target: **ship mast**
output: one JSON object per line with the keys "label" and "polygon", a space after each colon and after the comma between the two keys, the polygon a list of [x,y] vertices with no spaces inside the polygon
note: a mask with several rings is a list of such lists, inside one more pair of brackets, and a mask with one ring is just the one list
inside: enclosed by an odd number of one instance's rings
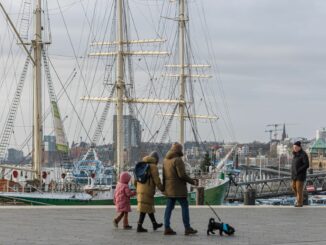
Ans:
{"label": "ship mast", "polygon": [[34,56],[35,64],[33,68],[33,143],[32,164],[34,172],[34,179],[41,179],[42,150],[43,127],[42,124],[42,100],[41,67],[42,41],[42,29],[41,16],[42,12],[41,5],[41,0],[35,0],[35,10],[34,14],[35,22],[34,32],[35,30],[34,39],[32,42],[34,52]]}
{"label": "ship mast", "polygon": [[123,165],[123,148],[124,144],[123,140],[124,138],[123,117],[123,99],[125,87],[124,88],[123,69],[124,65],[123,64],[123,26],[123,0],[117,0],[117,16],[118,20],[117,27],[117,39],[118,43],[117,58],[117,72],[116,81],[117,87],[116,85],[117,99],[116,107],[117,119],[117,168],[119,174]]}
{"label": "ship mast", "polygon": [[116,40],[112,42],[95,42],[90,45],[97,46],[109,46],[113,45],[117,47],[115,52],[98,52],[90,53],[89,56],[112,56],[116,57],[116,78],[115,83],[116,95],[114,98],[106,97],[95,97],[85,96],[80,99],[85,100],[103,102],[110,102],[115,103],[117,119],[116,123],[117,139],[117,144],[116,148],[117,158],[116,167],[118,177],[125,165],[123,156],[124,150],[124,122],[123,115],[124,111],[123,109],[124,103],[138,103],[145,104],[160,103],[171,104],[180,103],[179,100],[149,99],[141,98],[131,98],[127,97],[125,92],[126,88],[124,73],[124,58],[130,56],[151,56],[168,55],[168,52],[154,51],[130,51],[128,50],[124,51],[124,45],[158,43],[164,42],[167,40],[159,39],[129,40],[124,35],[124,25],[123,21],[125,12],[125,0],[116,0],[117,31]]}
{"label": "ship mast", "polygon": [[[180,85],[180,93],[179,100],[184,102],[185,98],[185,82],[186,78],[185,73],[185,25],[186,21],[185,14],[185,0],[179,0],[179,59],[180,71],[179,75]],[[179,121],[180,125],[179,126],[180,130],[179,135],[179,143],[183,146],[185,141],[184,137],[185,125],[185,117],[184,119],[185,111],[185,104],[183,103],[179,103],[179,116],[180,114]]]}
{"label": "ship mast", "polygon": [[[206,119],[212,120],[219,119],[215,116],[203,115],[190,115],[185,111],[186,103],[185,97],[186,89],[186,77],[203,78],[211,78],[211,75],[197,74],[191,74],[185,72],[185,68],[209,68],[209,65],[191,65],[190,60],[186,60],[185,54],[186,44],[186,21],[188,21],[188,16],[186,16],[186,8],[187,0],[179,0],[179,14],[178,23],[179,41],[178,46],[179,44],[179,65],[168,65],[165,67],[179,67],[179,74],[177,75],[171,74],[167,76],[174,77],[179,77],[179,101],[178,105],[179,109],[179,115],[173,115],[179,117],[179,143],[184,147],[185,139],[185,120],[189,118]],[[164,115],[169,115],[168,113]]]}

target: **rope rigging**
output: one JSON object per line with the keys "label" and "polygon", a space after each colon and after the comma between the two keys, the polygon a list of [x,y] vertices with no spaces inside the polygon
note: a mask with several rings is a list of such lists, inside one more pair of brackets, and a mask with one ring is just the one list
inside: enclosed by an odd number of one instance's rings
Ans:
{"label": "rope rigging", "polygon": [[[57,96],[58,100],[59,102],[60,100],[64,94],[64,92],[69,86],[75,78],[77,74],[76,69],[73,69],[73,70],[64,84],[64,88],[61,88]],[[29,133],[29,134],[21,145],[19,149],[20,150],[21,150],[29,143],[32,138],[32,132]],[[42,120],[43,124],[44,122],[50,114],[51,112],[51,106],[49,106],[46,110],[46,111],[43,116]],[[32,151],[27,151],[30,152]]]}
{"label": "rope rigging", "polygon": [[[106,82],[106,79],[112,77],[112,72],[114,62],[115,64],[115,59],[110,59],[108,58],[104,60],[99,58],[98,57],[96,64],[96,68],[93,77],[94,78],[88,79],[92,81],[91,88],[95,87],[94,84],[96,80],[95,77],[97,73],[98,67],[100,61],[104,61],[105,64],[104,80],[105,84],[106,88],[109,83],[108,81]],[[94,32],[92,26],[94,26],[96,11],[97,1],[96,1],[93,12],[93,15],[91,23],[89,22],[88,18],[87,18],[87,22],[90,28],[90,36],[89,34],[87,44],[89,41],[91,37],[92,40],[96,40],[97,32],[99,32],[101,26],[100,24],[98,30]],[[86,114],[87,116],[87,110],[88,105],[87,101],[85,106],[84,107],[85,101],[83,101],[79,113],[82,114],[82,118],[84,121]],[[106,37],[109,24],[109,22],[105,20],[106,16],[104,16],[102,21],[100,22],[102,23],[106,23],[106,27],[103,29],[105,30],[102,39],[103,43]],[[109,12],[109,19],[113,13],[113,20],[115,17],[115,13],[114,8],[115,10],[114,2],[112,2],[111,9],[110,11],[106,11],[104,12]],[[113,23],[111,26],[111,34],[109,35],[111,40],[115,40],[115,28]],[[91,122],[91,124],[89,128],[89,133],[90,133],[93,124],[96,119],[98,118],[94,117]],[[78,131],[76,127],[75,130],[74,138],[76,138],[76,135],[79,136],[81,132],[81,128],[79,132]],[[97,113],[99,108],[99,104],[97,104],[96,108],[94,113],[96,114]],[[103,123],[101,121],[97,121],[97,125],[101,124],[105,124]],[[84,13],[86,17],[87,17],[87,15],[84,7],[83,6]],[[105,138],[105,135],[101,132],[102,136],[102,138]],[[103,47],[101,45],[100,47],[100,51],[101,51]],[[107,5],[106,8],[110,7],[109,6],[107,1]],[[104,94],[105,90],[102,90],[102,94]],[[95,134],[97,134],[96,129],[94,133]],[[87,68],[89,63],[90,62],[87,62]],[[98,129],[102,126],[97,126]],[[107,78],[105,78],[106,76],[107,73]],[[86,50],[87,54],[88,50]],[[100,131],[103,131],[103,129],[101,130]]]}
{"label": "rope rigging", "polygon": [[[68,138],[75,139],[82,135],[86,135],[87,139],[92,145],[96,145],[101,139],[105,139],[109,131],[113,128],[111,123],[105,123],[111,112],[111,102],[106,102],[102,107],[99,103],[95,105],[91,102],[79,101],[78,95],[81,91],[89,97],[100,85],[105,85],[99,94],[103,95],[108,94],[109,98],[113,98],[116,84],[111,83],[116,72],[113,68],[116,62],[115,58],[105,58],[98,57],[93,63],[86,54],[90,49],[84,47],[82,42],[100,39],[105,40],[108,36],[111,41],[116,41],[116,14],[114,1],[101,5],[99,0],[92,1],[94,8],[89,7],[84,0],[75,1],[64,6],[57,1],[58,8],[49,8],[47,0],[46,1],[46,12],[58,10],[61,16],[72,52],[75,64],[79,74],[78,80],[75,72],[72,78],[63,83],[48,56],[47,49],[43,54],[45,74],[48,81],[50,100],[57,101],[64,94],[70,107],[65,110],[70,110],[74,117],[69,117]],[[160,13],[158,20],[158,24],[154,29],[157,37],[168,37],[167,45],[159,44],[159,50],[166,47],[175,54],[164,59],[159,58],[150,60],[143,55],[137,62],[128,56],[124,61],[125,67],[124,71],[126,88],[124,97],[134,99],[139,92],[144,96],[157,98],[166,97],[173,99],[179,98],[177,86],[179,81],[177,77],[169,79],[158,74],[169,69],[175,72],[179,68],[163,68],[163,64],[170,63],[175,64],[177,60],[178,48],[178,34],[176,30],[176,25],[169,25],[170,20],[161,16],[178,16],[176,8],[172,7],[174,3],[163,1],[158,10],[159,3],[150,4],[144,3],[144,13],[147,9],[156,8]],[[197,68],[190,68],[191,64],[197,64],[195,53],[197,47],[193,46],[187,21],[186,30],[186,62],[188,66],[185,70],[187,75],[186,84],[186,93],[188,101],[192,103],[185,106],[185,117],[189,119],[190,127],[195,143],[203,143],[199,132],[200,126],[192,116],[204,109],[209,115],[219,110],[219,104],[213,90],[209,89],[205,79],[194,79],[190,76],[203,73]],[[175,136],[171,132],[178,105],[166,106],[159,104],[153,107],[146,104],[136,105],[129,102],[127,106],[130,115],[140,120],[146,129],[142,137],[154,143],[157,139],[161,143]],[[79,4],[82,8],[81,13],[85,16],[80,36],[88,35],[86,39],[79,38],[78,49],[73,44],[71,32],[68,28],[63,12],[71,6]],[[137,28],[130,4],[125,2],[124,23],[124,34],[127,41],[133,34],[139,39],[140,34]],[[221,117],[228,133],[235,139],[235,135],[225,94],[222,83],[218,81],[217,85],[225,112],[225,117]],[[61,86],[56,99],[51,79],[49,66],[54,70]],[[215,141],[221,137],[212,121],[208,119],[210,135]],[[172,114],[160,120],[155,118],[148,120],[149,116],[157,113],[166,114],[172,110]],[[146,21],[154,25],[154,12],[149,11],[149,16]],[[137,80],[139,74],[137,69],[141,70],[142,74],[146,73],[146,81]],[[114,47],[101,45],[98,50],[114,51]],[[50,42],[52,41],[49,14],[47,22]],[[206,45],[209,51],[212,51],[212,44],[206,40]],[[68,85],[75,79],[80,81],[73,87]],[[132,45],[126,44],[126,52],[132,51]],[[43,121],[47,116],[50,110],[45,110]],[[24,141],[21,147],[28,145],[29,137],[28,141]],[[104,21],[108,16],[113,21]],[[84,58],[80,62],[80,51]],[[106,12],[104,16],[100,15],[100,11]],[[140,44],[141,51],[146,50]],[[0,87],[5,83],[1,80]],[[78,123],[74,124],[76,117]],[[203,25],[206,20],[204,15]],[[89,27],[89,33],[85,32]],[[217,60],[213,59],[214,65]],[[143,86],[141,90],[139,84]],[[0,151],[2,146],[0,142]]]}
{"label": "rope rigging", "polygon": [[[73,52],[76,63],[78,68],[80,72],[81,79],[83,83],[87,96],[90,96],[90,92],[88,89],[86,82],[86,80],[83,74],[84,74],[80,64],[77,57],[77,54],[72,41],[67,25],[62,11],[61,6],[58,0],[57,1],[57,3],[60,11],[61,17],[63,21],[68,38],[71,48]],[[83,123],[81,125],[84,130],[89,141],[91,141],[88,130],[87,131]],[[98,123],[98,121],[96,115],[96,111],[91,103],[92,112],[93,111],[96,122]],[[73,105],[74,112],[75,112],[77,116],[79,121],[82,122],[82,121],[74,106]],[[70,98],[67,96],[70,103],[71,103],[72,106],[73,104]]]}
{"label": "rope rigging", "polygon": [[12,100],[6,120],[5,125],[1,133],[0,152],[0,160],[4,160],[5,155],[12,133],[16,116],[22,93],[28,68],[30,61],[29,55],[26,59],[21,76],[17,85],[16,91],[13,100]]}

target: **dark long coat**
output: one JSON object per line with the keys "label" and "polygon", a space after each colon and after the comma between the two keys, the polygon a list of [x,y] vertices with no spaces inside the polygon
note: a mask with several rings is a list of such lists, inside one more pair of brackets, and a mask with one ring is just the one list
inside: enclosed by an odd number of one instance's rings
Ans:
{"label": "dark long coat", "polygon": [[306,181],[306,174],[307,170],[309,167],[309,160],[307,154],[302,150],[298,151],[300,152],[294,152],[293,154],[293,158],[292,162],[291,171],[292,180]]}

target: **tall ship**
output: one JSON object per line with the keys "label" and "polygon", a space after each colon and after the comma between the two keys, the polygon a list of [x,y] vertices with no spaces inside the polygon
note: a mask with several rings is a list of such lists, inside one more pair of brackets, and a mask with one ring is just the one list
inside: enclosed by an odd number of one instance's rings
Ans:
{"label": "tall ship", "polygon": [[[133,153],[133,148],[139,147],[141,133],[145,135],[162,157],[165,153],[162,145],[173,140],[185,145],[186,140],[193,140],[200,149],[204,142],[200,134],[197,121],[202,120],[209,124],[211,135],[216,135],[213,122],[218,119],[216,115],[197,115],[196,110],[214,112],[214,105],[208,100],[213,91],[205,91],[203,84],[212,77],[203,72],[211,67],[207,64],[197,64],[192,48],[189,25],[189,9],[186,0],[173,1],[161,8],[162,14],[156,32],[156,38],[140,39],[129,38],[138,35],[134,20],[130,3],[126,0],[107,1],[103,6],[94,6],[91,18],[83,5],[85,20],[84,25],[88,25],[90,31],[87,39],[90,43],[87,53],[80,62],[75,46],[74,48],[64,15],[65,6],[58,5],[54,10],[62,18],[73,52],[75,66],[64,83],[61,79],[49,55],[49,46],[52,42],[50,23],[50,9],[47,1],[37,0],[24,0],[21,4],[20,24],[17,28],[1,2],[1,8],[21,51],[26,57],[22,73],[16,84],[15,92],[10,100],[8,112],[1,135],[0,152],[2,175],[0,186],[0,197],[5,200],[36,205],[113,205],[113,198],[117,176],[123,171],[132,171],[136,159],[141,160],[142,155],[150,154],[147,149]],[[24,164],[12,165],[3,163],[14,131],[16,119],[23,94],[23,89],[29,66],[33,66],[32,105],[32,130],[22,145],[26,145],[32,140],[31,149]],[[201,185],[204,189],[205,202],[214,205],[222,205],[229,180],[224,174],[226,162],[230,159],[236,146],[231,146],[229,152],[215,165],[213,172],[197,171],[194,163],[185,157],[188,173],[199,177]],[[44,167],[44,125],[52,115],[52,131],[56,139],[55,149],[59,156],[57,167]],[[89,143],[86,151],[75,162],[71,158],[71,149],[68,143],[68,136],[73,130],[74,136],[83,134]],[[112,131],[114,160],[109,165],[98,158],[98,146],[101,140],[105,141],[107,131]],[[62,104],[69,107],[71,116],[69,129],[65,130],[70,116],[62,117],[59,102],[64,97]],[[135,67],[142,64],[145,71],[140,78],[148,82],[137,83]],[[189,204],[195,205],[197,192],[189,186]],[[155,205],[165,205],[165,196],[158,192],[155,196]],[[31,41],[28,40],[28,24],[34,18],[34,32]],[[74,103],[78,95],[77,90],[83,85],[83,94],[78,102]],[[80,72],[77,87],[68,87]],[[99,14],[106,12],[111,21],[100,19]],[[59,84],[54,84],[52,77],[53,71]],[[96,19],[101,26],[95,28]],[[136,199],[131,199],[132,204],[136,204]],[[46,87],[49,96],[45,98]],[[106,121],[111,116],[113,122]],[[45,103],[49,105],[46,111]],[[161,36],[168,36],[167,40]]]}

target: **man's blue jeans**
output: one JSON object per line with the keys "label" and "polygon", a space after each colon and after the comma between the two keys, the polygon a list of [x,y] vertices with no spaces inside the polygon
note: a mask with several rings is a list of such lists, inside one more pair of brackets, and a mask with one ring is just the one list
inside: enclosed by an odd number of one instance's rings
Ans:
{"label": "man's blue jeans", "polygon": [[165,229],[170,228],[170,220],[172,212],[175,206],[176,201],[178,201],[181,207],[182,211],[182,216],[183,222],[185,229],[190,228],[190,227],[189,206],[187,198],[167,198],[167,202],[164,217],[164,223]]}

